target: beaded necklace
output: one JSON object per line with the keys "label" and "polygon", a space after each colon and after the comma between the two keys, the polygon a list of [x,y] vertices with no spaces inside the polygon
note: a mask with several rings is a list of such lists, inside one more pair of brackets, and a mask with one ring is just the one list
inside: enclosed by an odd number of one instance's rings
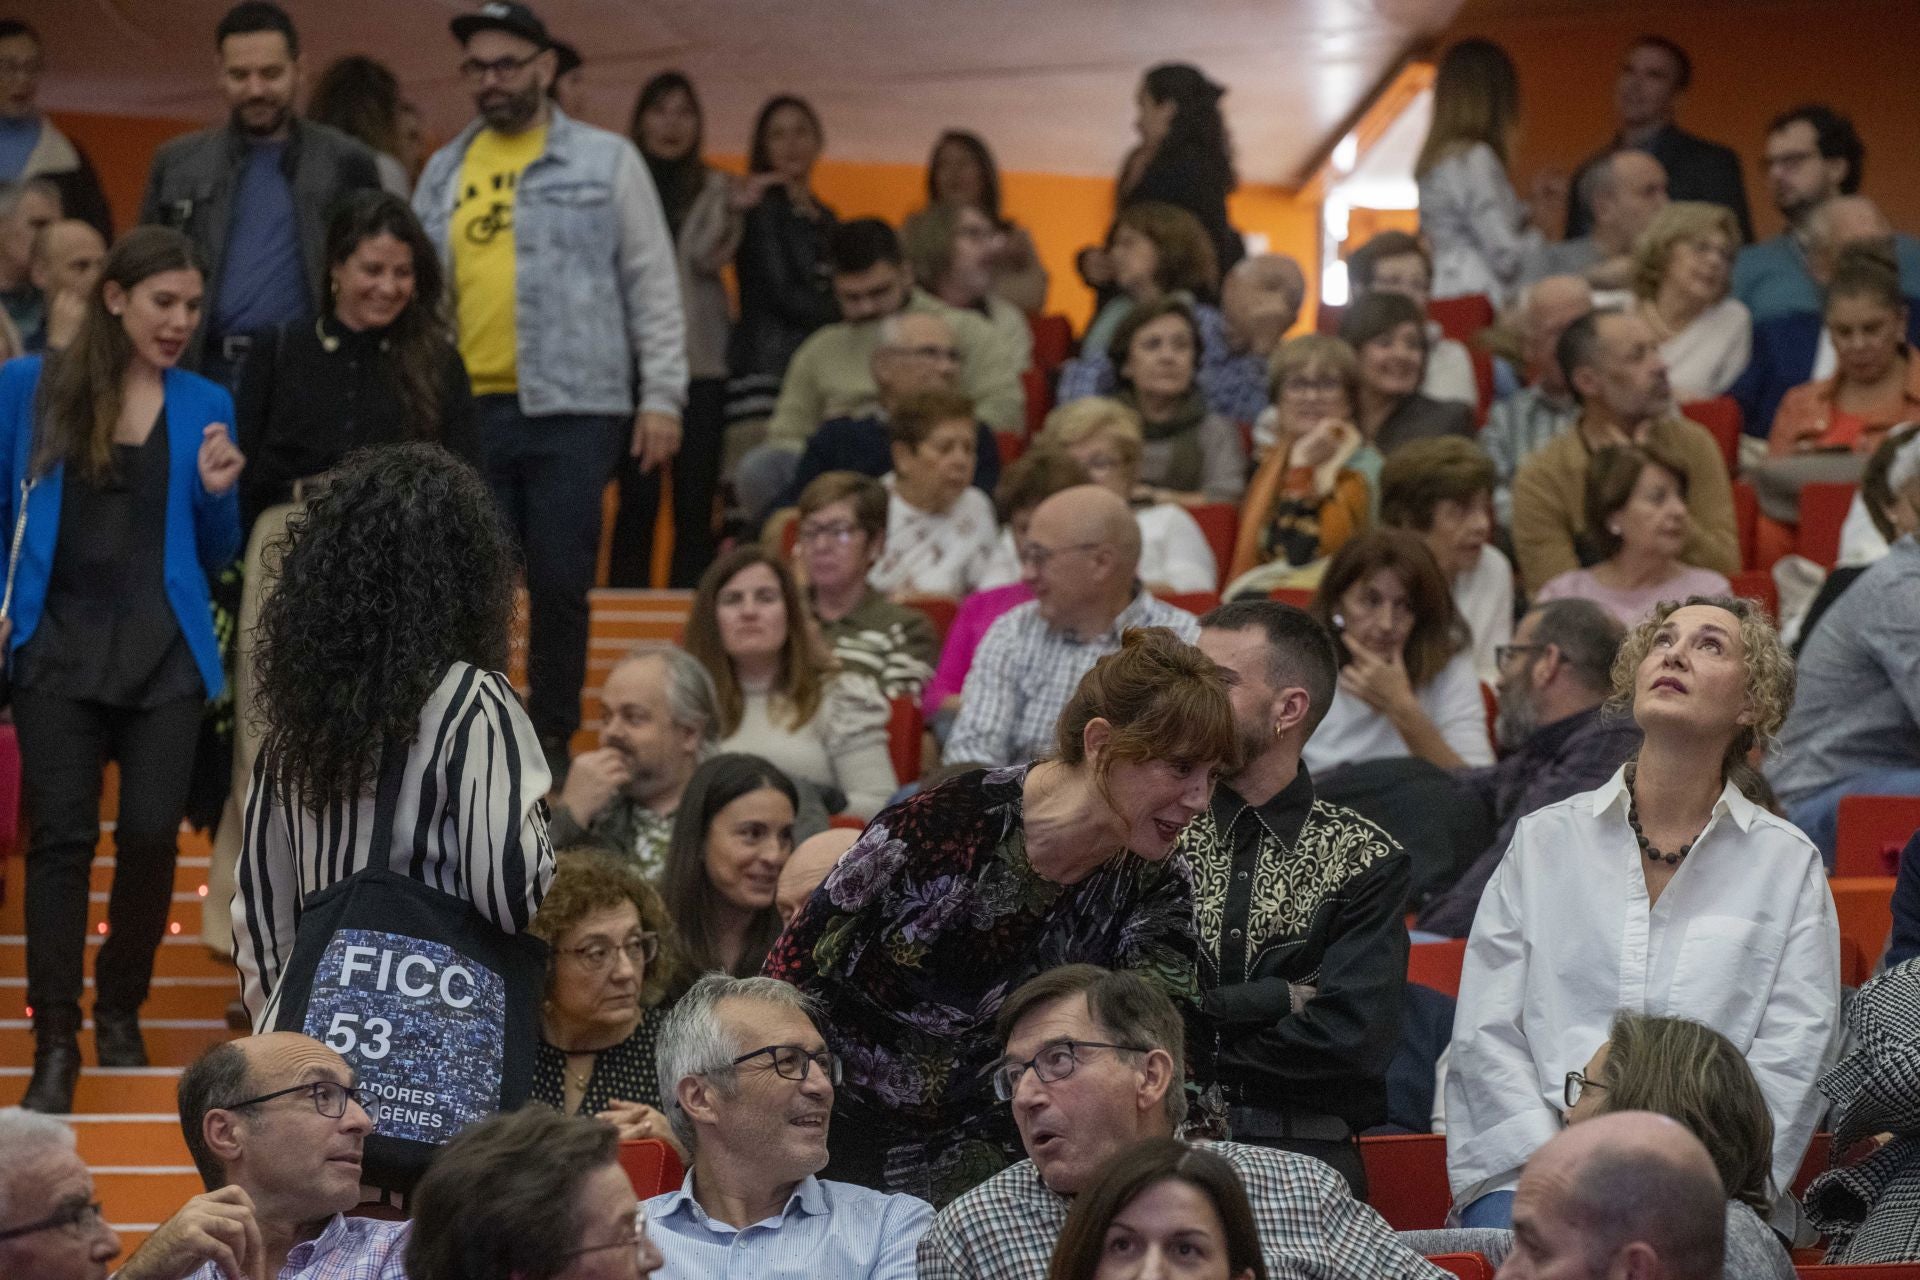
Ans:
{"label": "beaded necklace", "polygon": [[1634,767],[1629,766],[1624,777],[1629,793],[1628,822],[1643,856],[1649,860],[1671,866],[1678,866],[1688,855],[1700,836],[1683,845],[1676,853],[1666,853],[1651,844],[1643,830],[1637,812],[1637,799],[1633,788],[1635,775]]}

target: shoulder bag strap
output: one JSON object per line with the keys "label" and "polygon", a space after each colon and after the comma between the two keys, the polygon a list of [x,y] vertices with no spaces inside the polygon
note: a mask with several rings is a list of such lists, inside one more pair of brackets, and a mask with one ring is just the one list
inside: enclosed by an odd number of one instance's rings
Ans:
{"label": "shoulder bag strap", "polygon": [[399,796],[404,775],[408,752],[392,738],[383,741],[377,786],[372,841],[368,866],[385,867],[389,865]]}

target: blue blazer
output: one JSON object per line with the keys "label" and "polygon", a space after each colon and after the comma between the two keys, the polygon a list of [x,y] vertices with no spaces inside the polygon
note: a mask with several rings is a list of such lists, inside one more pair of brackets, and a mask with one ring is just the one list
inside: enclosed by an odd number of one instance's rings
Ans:
{"label": "blue blazer", "polygon": [[[175,368],[163,374],[169,451],[169,476],[164,557],[165,592],[211,699],[223,691],[224,675],[212,620],[209,579],[230,563],[240,549],[238,487],[219,497],[209,494],[199,482],[197,458],[205,425],[223,422],[231,436],[235,414],[231,395],[216,382]],[[56,549],[62,496],[63,466],[57,464],[34,483],[26,499],[26,526],[14,586],[11,645],[15,650],[32,636],[43,612]],[[34,443],[34,408],[42,358],[30,355],[0,365],[0,442],[4,442],[5,486],[0,495],[0,536],[10,548],[24,481],[29,477]]]}

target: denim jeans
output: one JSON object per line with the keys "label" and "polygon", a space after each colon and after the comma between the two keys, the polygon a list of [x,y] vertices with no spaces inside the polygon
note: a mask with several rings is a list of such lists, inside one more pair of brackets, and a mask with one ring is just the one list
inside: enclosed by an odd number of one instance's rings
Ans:
{"label": "denim jeans", "polygon": [[1504,1190],[1486,1193],[1459,1211],[1459,1225],[1463,1227],[1511,1229],[1512,1223],[1514,1190]]}
{"label": "denim jeans", "polygon": [[476,416],[487,476],[508,527],[523,552],[530,608],[528,660],[529,714],[543,743],[564,745],[581,723],[580,698],[586,675],[589,632],[588,593],[593,586],[602,521],[602,494],[630,438],[631,418],[606,415],[524,416],[515,396],[495,394],[476,398]]}
{"label": "denim jeans", "polygon": [[1920,796],[1920,768],[1887,767],[1854,775],[1819,791],[1798,802],[1786,806],[1788,819],[1805,833],[1819,850],[1829,873],[1834,869],[1836,859],[1838,806],[1847,795],[1881,795]]}

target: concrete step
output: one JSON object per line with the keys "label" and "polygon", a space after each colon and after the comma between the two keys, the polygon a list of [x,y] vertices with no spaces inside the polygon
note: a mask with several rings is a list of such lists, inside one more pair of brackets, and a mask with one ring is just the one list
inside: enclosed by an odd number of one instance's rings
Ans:
{"label": "concrete step", "polygon": [[[143,1035],[151,1062],[161,1065],[183,1067],[211,1045],[232,1038],[233,1034],[222,1019],[143,1019]],[[26,1019],[2,1019],[0,1023],[0,1065],[30,1067],[33,1051],[33,1035]],[[80,1040],[84,1063],[91,1067],[93,1060],[92,1036],[83,1030]]]}
{"label": "concrete step", "polygon": [[[147,1001],[141,1010],[143,1018],[162,1019],[210,1019],[223,1017],[227,1004],[239,995],[238,973],[220,977],[196,977],[156,976]],[[26,1018],[26,981],[24,977],[0,977],[0,1019]],[[93,984],[89,978],[82,1006],[90,1007],[93,997]]]}

